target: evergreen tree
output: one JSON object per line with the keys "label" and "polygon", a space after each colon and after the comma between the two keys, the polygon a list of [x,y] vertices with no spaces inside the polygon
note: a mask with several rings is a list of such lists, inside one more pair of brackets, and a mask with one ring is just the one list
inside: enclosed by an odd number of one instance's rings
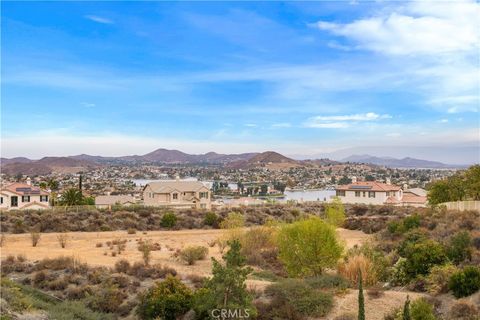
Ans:
{"label": "evergreen tree", "polygon": [[358,286],[359,291],[358,296],[358,320],[365,320],[365,306],[364,301],[363,286],[362,273],[360,269],[359,270],[359,282]]}
{"label": "evergreen tree", "polygon": [[223,257],[224,265],[212,257],[213,268],[212,266],[212,278],[208,279],[203,289],[198,290],[195,297],[194,308],[198,319],[207,319],[212,318],[211,311],[217,309],[238,310],[241,312],[247,312],[251,317],[256,315],[256,311],[252,303],[253,297],[248,293],[245,282],[248,275],[252,272],[251,268],[245,266],[246,259],[241,253],[241,243],[237,240],[229,241],[230,249]]}
{"label": "evergreen tree", "polygon": [[403,320],[411,320],[410,311],[410,302],[409,297],[407,294],[407,298],[404,305],[403,314]]}

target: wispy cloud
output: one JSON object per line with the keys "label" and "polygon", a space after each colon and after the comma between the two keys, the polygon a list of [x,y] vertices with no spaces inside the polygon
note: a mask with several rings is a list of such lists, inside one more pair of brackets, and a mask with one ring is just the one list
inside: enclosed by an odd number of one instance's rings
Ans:
{"label": "wispy cloud", "polygon": [[103,24],[114,24],[114,21],[110,19],[103,17],[95,15],[87,15],[83,17],[85,18],[92,21]]}
{"label": "wispy cloud", "polygon": [[244,125],[244,126],[249,127],[257,127],[257,124],[251,123],[247,123],[245,124]]}
{"label": "wispy cloud", "polygon": [[282,122],[284,123],[278,123],[272,124],[272,126],[270,127],[275,128],[287,128],[291,127],[291,124],[286,122]]}
{"label": "wispy cloud", "polygon": [[92,108],[96,106],[96,104],[87,102],[82,102],[81,105],[87,108]]}
{"label": "wispy cloud", "polygon": [[348,128],[352,123],[369,121],[373,121],[383,119],[389,119],[393,116],[386,114],[379,114],[372,112],[362,114],[339,115],[327,116],[317,116],[309,118],[304,124],[304,127],[317,128]]}

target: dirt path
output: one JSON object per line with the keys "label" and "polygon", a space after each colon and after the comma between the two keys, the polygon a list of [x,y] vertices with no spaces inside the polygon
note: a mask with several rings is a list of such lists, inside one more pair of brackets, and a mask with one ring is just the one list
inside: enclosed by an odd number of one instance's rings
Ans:
{"label": "dirt path", "polygon": [[[32,248],[30,234],[18,234],[6,235],[5,245],[1,248],[1,255],[2,259],[9,255],[24,254],[28,260],[39,260],[47,257],[51,258],[61,256],[72,256],[81,261],[93,266],[114,266],[115,262],[123,258],[133,262],[142,260],[141,254],[137,249],[137,239],[150,240],[161,245],[161,250],[152,252],[152,263],[164,264],[174,268],[181,274],[209,275],[211,268],[210,258],[198,262],[193,266],[187,266],[171,257],[174,250],[193,245],[207,246],[209,250],[209,257],[220,259],[221,255],[217,246],[212,247],[208,245],[223,234],[223,230],[196,230],[162,231],[149,231],[146,235],[139,231],[135,234],[129,234],[125,231],[101,232],[68,232],[68,242],[66,248],[62,249],[57,239],[58,233],[43,233],[37,246]],[[339,236],[343,238],[348,248],[367,240],[370,236],[360,231],[338,229]],[[115,257],[111,257],[111,252],[105,242],[123,239],[127,240],[125,251]],[[96,247],[96,243],[102,243],[103,247]]]}

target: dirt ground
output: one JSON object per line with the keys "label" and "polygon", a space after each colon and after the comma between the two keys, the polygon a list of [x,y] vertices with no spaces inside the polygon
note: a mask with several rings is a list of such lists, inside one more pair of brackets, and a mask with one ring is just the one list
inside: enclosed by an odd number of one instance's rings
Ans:
{"label": "dirt ground", "polygon": [[[43,233],[37,247],[32,247],[30,234],[18,234],[6,235],[5,241],[1,251],[2,259],[9,255],[23,254],[29,260],[39,260],[46,257],[71,256],[82,262],[86,262],[92,266],[114,266],[115,262],[123,258],[128,260],[132,263],[136,261],[142,261],[141,253],[137,249],[137,239],[149,240],[153,243],[161,244],[161,250],[151,252],[152,258],[151,263],[157,263],[173,267],[182,275],[188,274],[209,275],[211,270],[211,262],[209,258],[198,262],[192,266],[188,266],[172,257],[174,250],[193,245],[201,245],[209,248],[209,257],[222,258],[217,246],[212,247],[208,245],[223,235],[223,230],[197,230],[161,231],[150,231],[145,234],[138,232],[134,234],[129,234],[125,231],[101,232],[69,232],[66,248],[61,248],[57,239],[58,233]],[[364,232],[342,229],[338,229],[339,236],[346,241],[347,248],[369,239],[369,235],[362,233]],[[113,258],[106,242],[116,240],[127,239],[126,250]],[[102,243],[103,247],[96,247],[96,243]]]}

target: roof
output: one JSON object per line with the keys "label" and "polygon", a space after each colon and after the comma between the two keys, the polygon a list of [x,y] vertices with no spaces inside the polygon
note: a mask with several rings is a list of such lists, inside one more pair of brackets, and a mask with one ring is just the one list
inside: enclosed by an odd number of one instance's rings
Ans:
{"label": "roof", "polygon": [[127,202],[135,203],[135,199],[133,196],[127,195],[106,195],[104,196],[97,196],[95,199],[95,204],[98,205],[107,205],[122,204],[129,203]]}
{"label": "roof", "polygon": [[16,182],[6,186],[1,190],[4,191],[9,191],[13,193],[15,193],[19,195],[49,195],[48,191],[43,190],[38,187],[33,186],[25,183],[20,183]]}
{"label": "roof", "polygon": [[407,203],[416,203],[425,204],[427,201],[427,197],[425,196],[419,196],[408,191],[407,191],[403,193],[402,202]]}
{"label": "roof", "polygon": [[397,191],[401,190],[401,187],[393,185],[377,182],[365,181],[361,181],[363,182],[357,182],[346,185],[341,185],[337,186],[336,190],[361,191]]}
{"label": "roof", "polygon": [[145,187],[150,186],[150,187],[154,193],[170,193],[176,190],[180,192],[194,192],[204,188],[208,189],[202,182],[196,181],[185,181],[169,180],[167,181],[162,181],[152,182],[148,183]]}
{"label": "roof", "polygon": [[409,192],[415,195],[425,197],[427,196],[427,191],[421,188],[412,188],[404,191],[405,192]]}
{"label": "roof", "polygon": [[397,199],[397,198],[393,196],[389,196],[386,200],[385,203],[390,204],[396,204],[401,202]]}

